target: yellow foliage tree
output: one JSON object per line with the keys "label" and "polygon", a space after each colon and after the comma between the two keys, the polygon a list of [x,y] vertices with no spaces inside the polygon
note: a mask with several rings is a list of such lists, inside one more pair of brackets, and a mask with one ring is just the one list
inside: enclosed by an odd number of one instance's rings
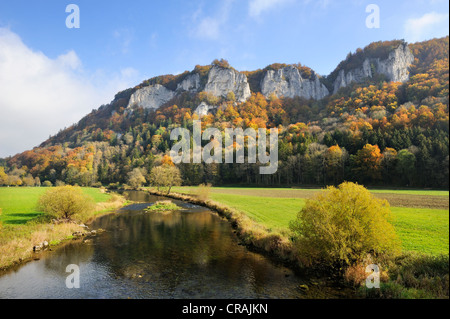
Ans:
{"label": "yellow foliage tree", "polygon": [[93,210],[93,199],[88,195],[84,194],[81,188],[77,186],[60,186],[48,190],[39,198],[38,205],[38,209],[57,218],[70,219],[73,215],[87,212]]}
{"label": "yellow foliage tree", "polygon": [[399,250],[399,243],[394,228],[390,222],[391,214],[389,203],[385,200],[377,199],[365,187],[349,182],[341,183],[338,188],[330,187],[308,200],[305,206],[299,213],[296,220],[292,222],[290,226],[296,237],[295,241],[300,257],[305,264],[323,263],[329,265],[336,265],[340,267],[353,264],[364,259],[368,253],[381,254],[396,254]]}

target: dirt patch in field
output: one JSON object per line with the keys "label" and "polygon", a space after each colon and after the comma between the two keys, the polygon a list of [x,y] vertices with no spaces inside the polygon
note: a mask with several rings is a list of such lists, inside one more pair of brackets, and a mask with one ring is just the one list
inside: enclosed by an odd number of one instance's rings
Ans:
{"label": "dirt patch in field", "polygon": [[438,196],[416,195],[394,194],[383,193],[373,194],[378,198],[387,199],[392,207],[404,207],[419,208],[442,209],[449,209],[449,197],[445,196]]}
{"label": "dirt patch in field", "polygon": [[229,189],[216,189],[212,188],[210,193],[226,194],[230,194],[248,196],[275,197],[273,198],[301,198],[305,199],[311,197],[319,191],[317,190],[307,190],[285,189],[248,189],[244,188],[240,189],[233,188]]}
{"label": "dirt patch in field", "polygon": [[[376,193],[374,197],[385,199],[389,202],[392,207],[428,208],[433,209],[449,209],[449,197],[445,196],[425,195],[395,194],[387,193]],[[250,196],[273,197],[276,198],[299,198],[308,199],[315,195],[320,190],[288,189],[248,189],[244,188],[240,189],[233,188],[227,189],[216,189],[212,188],[210,193],[227,194]]]}

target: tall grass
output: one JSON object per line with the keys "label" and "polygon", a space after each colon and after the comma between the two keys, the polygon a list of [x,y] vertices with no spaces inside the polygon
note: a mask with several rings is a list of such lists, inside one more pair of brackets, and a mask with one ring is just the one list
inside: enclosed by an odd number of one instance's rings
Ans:
{"label": "tall grass", "polygon": [[195,194],[199,200],[205,201],[209,199],[210,197],[211,184],[207,183],[209,184],[202,184],[198,186],[195,191]]}
{"label": "tall grass", "polygon": [[409,253],[402,256],[391,261],[388,267],[389,271],[389,280],[385,282],[381,283],[380,289],[368,289],[362,286],[359,291],[362,296],[369,298],[400,299],[416,299],[449,298],[449,255],[433,256]]}

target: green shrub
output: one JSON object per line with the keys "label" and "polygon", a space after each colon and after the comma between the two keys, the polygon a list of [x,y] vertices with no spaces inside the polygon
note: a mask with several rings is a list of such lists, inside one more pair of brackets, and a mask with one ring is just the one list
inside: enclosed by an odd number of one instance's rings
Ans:
{"label": "green shrub", "polygon": [[399,243],[394,228],[390,222],[391,214],[388,201],[375,198],[369,191],[362,186],[353,183],[345,182],[337,188],[329,187],[307,201],[304,207],[299,213],[296,220],[290,223],[290,227],[295,235],[295,242],[301,261],[307,265],[319,263],[341,267],[353,264],[366,258],[369,252],[375,255],[394,254],[399,251]]}
{"label": "green shrub", "polygon": [[53,186],[51,182],[47,180],[45,180],[42,184],[43,187],[52,187]]}
{"label": "green shrub", "polygon": [[365,298],[374,299],[433,299],[434,295],[424,290],[412,288],[406,288],[398,283],[392,282],[386,283],[381,283],[379,289],[369,289],[365,287],[361,287],[358,294]]}
{"label": "green shrub", "polygon": [[84,194],[80,187],[72,186],[60,186],[48,190],[39,198],[38,205],[38,209],[57,218],[61,218],[70,219],[71,216],[85,212],[92,211],[93,209],[93,199],[88,195]]}
{"label": "green shrub", "polygon": [[169,200],[165,201],[158,201],[151,206],[147,207],[145,210],[149,212],[153,212],[158,211],[156,212],[167,211],[179,210],[182,208]]}
{"label": "green shrub", "polygon": [[395,259],[393,264],[389,268],[390,277],[392,281],[406,289],[413,289],[419,291],[423,291],[437,298],[449,298],[449,255],[434,256],[415,254],[411,254],[403,255]]}

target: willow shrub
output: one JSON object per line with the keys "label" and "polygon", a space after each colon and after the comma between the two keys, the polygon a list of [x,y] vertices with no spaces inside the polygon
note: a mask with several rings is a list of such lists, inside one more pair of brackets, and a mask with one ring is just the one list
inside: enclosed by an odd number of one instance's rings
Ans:
{"label": "willow shrub", "polygon": [[92,211],[94,207],[93,199],[88,195],[83,193],[83,190],[77,186],[60,186],[58,187],[48,189],[39,199],[38,204],[38,209],[48,214],[57,218],[61,218],[70,219],[71,216]]}
{"label": "willow shrub", "polygon": [[298,214],[297,219],[291,222],[290,227],[295,235],[295,244],[302,262],[308,265],[319,263],[330,265],[344,266],[360,262],[366,258],[368,253],[375,255],[397,255],[400,245],[393,226],[390,222],[391,214],[389,203],[385,200],[377,199],[365,187],[349,182],[345,182],[337,187],[329,187],[307,201],[304,207]]}

